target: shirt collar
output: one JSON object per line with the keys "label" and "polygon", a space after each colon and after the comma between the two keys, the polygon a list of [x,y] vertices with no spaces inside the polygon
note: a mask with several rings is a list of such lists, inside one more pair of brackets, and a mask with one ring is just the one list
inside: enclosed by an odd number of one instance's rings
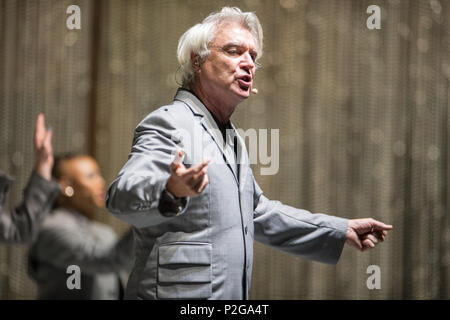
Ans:
{"label": "shirt collar", "polygon": [[221,131],[225,131],[227,129],[232,129],[231,121],[229,119],[227,123],[223,124],[220,122],[214,114],[203,102],[192,90],[184,88],[179,88],[177,92],[176,99],[180,94],[184,96],[186,96],[181,93],[184,92],[189,93],[195,97],[194,102],[195,105],[200,105],[204,108],[201,109],[206,109],[208,112],[212,117]]}

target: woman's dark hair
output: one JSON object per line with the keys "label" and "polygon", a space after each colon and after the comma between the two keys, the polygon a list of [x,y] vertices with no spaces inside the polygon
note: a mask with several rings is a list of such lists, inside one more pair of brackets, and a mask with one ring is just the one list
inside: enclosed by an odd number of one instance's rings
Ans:
{"label": "woman's dark hair", "polygon": [[61,165],[64,161],[71,160],[75,158],[86,156],[84,154],[76,153],[66,153],[59,155],[55,156],[54,163],[54,165],[52,169],[52,174],[53,178],[57,180],[60,179],[63,173],[61,170]]}

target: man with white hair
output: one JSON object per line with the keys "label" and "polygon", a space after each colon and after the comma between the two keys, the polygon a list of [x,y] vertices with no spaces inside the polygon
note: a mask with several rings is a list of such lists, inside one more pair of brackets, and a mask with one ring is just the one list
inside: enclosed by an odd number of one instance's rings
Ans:
{"label": "man with white hair", "polygon": [[136,299],[247,299],[249,294],[253,259],[253,239],[274,248],[301,257],[330,264],[337,263],[345,242],[362,250],[373,247],[384,238],[391,227],[370,218],[351,220],[297,209],[266,198],[253,176],[244,142],[230,122],[230,118],[237,105],[250,96],[258,59],[262,56],[263,32],[255,13],[243,13],[240,9],[226,7],[189,29],[179,40],[178,57],[183,82],[172,103],[149,114],[136,128],[131,153],[127,162],[109,188],[106,200],[108,209],[116,216],[134,226],[136,249],[136,262],[126,290],[126,298]]}

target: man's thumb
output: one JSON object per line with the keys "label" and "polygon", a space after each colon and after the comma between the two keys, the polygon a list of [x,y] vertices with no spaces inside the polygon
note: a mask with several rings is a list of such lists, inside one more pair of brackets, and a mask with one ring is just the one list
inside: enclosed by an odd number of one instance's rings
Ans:
{"label": "man's thumb", "polygon": [[172,163],[171,164],[171,169],[172,171],[176,171],[180,166],[183,166],[182,161],[183,156],[183,152],[180,148],[175,155],[175,157]]}
{"label": "man's thumb", "polygon": [[182,162],[183,154],[183,153],[182,149],[179,149],[176,154],[175,157],[174,161],[173,162],[178,164]]}

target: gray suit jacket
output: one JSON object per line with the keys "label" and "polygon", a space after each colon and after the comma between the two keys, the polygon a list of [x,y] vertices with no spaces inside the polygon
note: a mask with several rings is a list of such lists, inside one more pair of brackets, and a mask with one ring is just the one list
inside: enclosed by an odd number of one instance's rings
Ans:
{"label": "gray suit jacket", "polygon": [[[149,114],[136,128],[131,154],[115,181],[110,185],[107,195],[107,206],[114,215],[134,226],[136,237],[136,262],[127,286],[126,297],[132,299],[246,299],[249,295],[253,258],[253,239],[272,247],[297,256],[334,265],[339,258],[345,241],[347,225],[346,219],[300,210],[266,198],[255,180],[251,170],[245,145],[242,138],[238,137],[238,165],[234,156],[232,132],[228,132],[227,144],[223,145],[223,139],[212,116],[198,98],[187,90],[179,89],[172,103]],[[181,212],[174,216],[162,215],[158,208],[161,196],[170,174],[169,167],[178,148],[183,148],[185,155],[184,164],[195,164],[208,157],[212,160],[207,169],[210,182],[201,195],[189,199]]]}
{"label": "gray suit jacket", "polygon": [[[29,262],[28,269],[30,276],[38,283],[38,299],[71,299],[82,300],[86,299],[105,300],[114,300],[120,298],[121,281],[120,277],[129,272],[133,263],[133,235],[130,229],[119,241],[111,228],[101,223],[91,220],[75,211],[57,207],[45,220],[35,242],[29,250]],[[68,270],[71,265],[78,266],[80,271],[80,288],[68,288],[67,281],[71,275],[75,275],[74,271]]]}
{"label": "gray suit jacket", "polygon": [[43,220],[50,211],[56,198],[60,192],[59,184],[55,181],[50,181],[45,179],[35,172],[33,172],[25,189],[24,190],[22,203],[14,209],[10,211],[3,209],[9,188],[12,182],[12,178],[5,174],[0,172],[0,242],[12,243],[17,244],[29,242],[37,235],[38,228]]}

